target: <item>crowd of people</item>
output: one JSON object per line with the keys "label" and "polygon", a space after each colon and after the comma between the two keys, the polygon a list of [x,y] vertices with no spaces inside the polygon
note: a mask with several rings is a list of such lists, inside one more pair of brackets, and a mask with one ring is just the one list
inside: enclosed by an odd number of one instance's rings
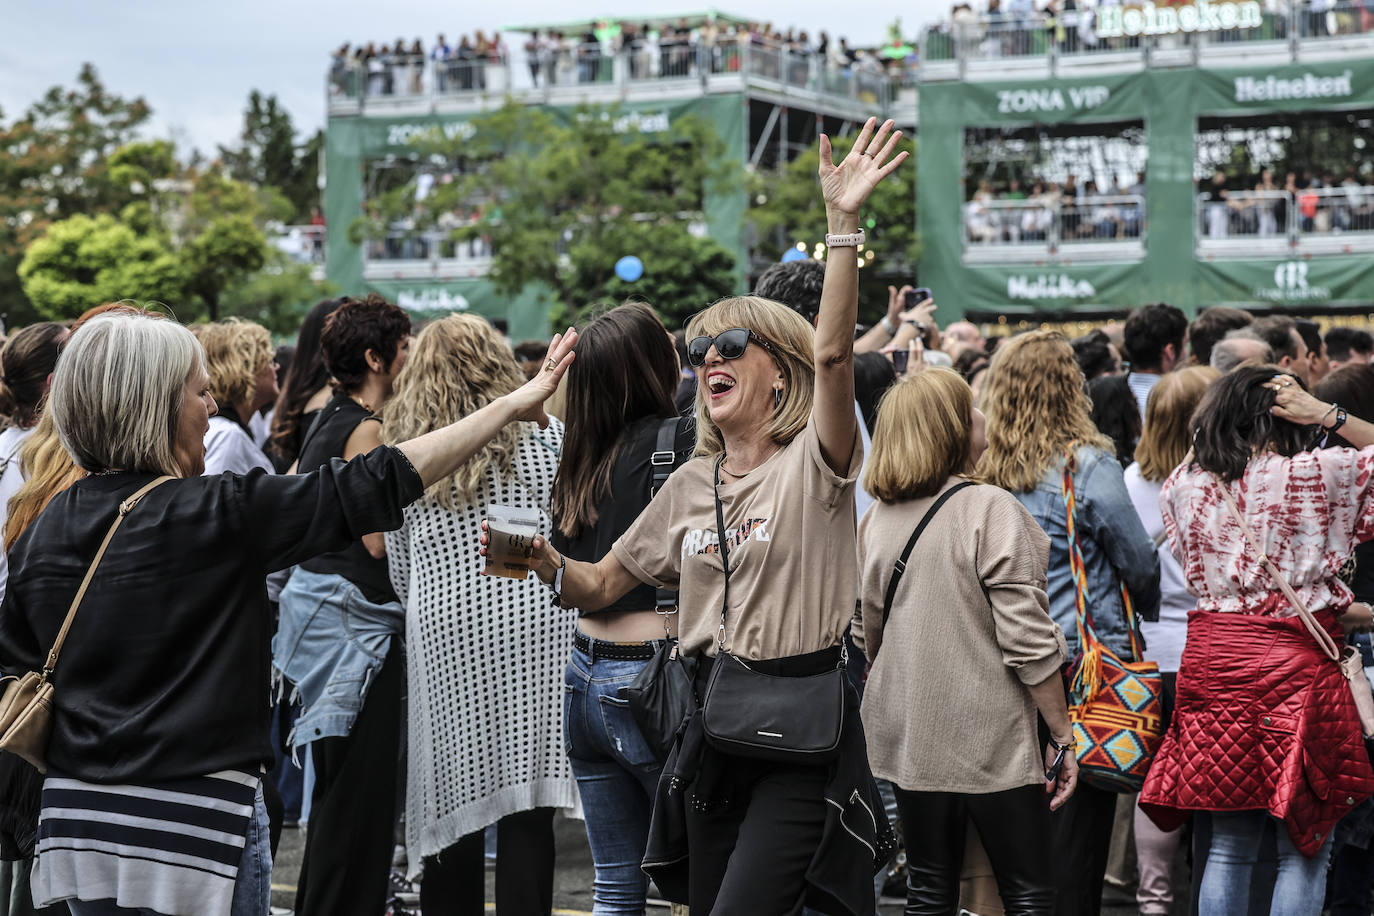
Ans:
{"label": "crowd of people", "polygon": [[[589,24],[583,31],[531,30],[513,47],[520,52],[532,87],[610,82],[613,78],[612,61],[623,60],[627,77],[633,80],[698,77],[712,73],[748,72],[798,85],[820,85],[824,78],[889,76],[905,82],[918,63],[917,44],[895,36],[879,47],[853,48],[845,37],[832,38],[824,30],[813,36],[805,30],[775,28],[771,23],[707,19],[691,24],[686,18],[673,21],[603,21]],[[351,97],[420,95],[428,91],[426,69],[433,66],[432,88],[440,93],[487,90],[490,67],[506,67],[511,61],[510,49],[499,32],[488,36],[479,31],[452,44],[440,33],[427,53],[422,40],[343,45],[331,55],[330,84],[334,93]]]}
{"label": "crowd of people", "polygon": [[[547,343],[512,345],[485,318],[457,313],[414,328],[408,313],[377,294],[318,303],[292,346],[275,348],[266,329],[236,318],[189,327],[128,302],[94,307],[74,324],[40,323],[14,332],[0,350],[0,476],[8,573],[0,615],[0,673],[40,672],[53,688],[51,737],[22,751],[1,728],[0,835],[13,912],[265,916],[275,847],[286,824],[309,820],[294,909],[299,916],[399,915],[413,879],[424,915],[485,913],[485,832],[495,827],[497,910],[548,916],[553,906],[555,811],[581,808],[593,862],[594,913],[644,913],[649,888],[698,912],[872,914],[893,862],[904,861],[907,912],[948,914],[973,905],[961,878],[966,855],[986,856],[1003,913],[1098,914],[1118,812],[1134,826],[1140,913],[1165,914],[1189,897],[1203,916],[1261,911],[1308,916],[1368,913],[1374,882],[1374,788],[1358,689],[1330,652],[1348,641],[1366,654],[1374,593],[1374,341],[1367,332],[1221,307],[1196,315],[1159,303],[1075,340],[1045,329],[991,339],[966,320],[939,327],[935,301],[892,287],[882,320],[859,334],[856,258],[778,263],[746,294],[706,305],[674,336],[644,302],[602,309]],[[892,123],[870,120],[838,165],[823,134],[818,169],[831,249],[858,246],[867,197],[907,159]],[[1106,775],[1084,716],[1090,687],[1111,666],[1133,672],[1119,699],[1158,698],[1144,759]],[[1175,858],[1191,830],[1191,887],[1176,884]],[[392,883],[393,838],[402,822],[408,874]]]}
{"label": "crowd of people", "polygon": [[1104,178],[1100,187],[1094,178],[1080,183],[1076,175],[1070,173],[1062,183],[1034,177],[1025,183],[1015,176],[995,188],[993,179],[981,179],[964,207],[964,224],[967,241],[975,245],[1026,242],[1131,239],[1141,238],[1145,225],[1145,175],[1141,171],[1129,182],[1119,175]]}
{"label": "crowd of people", "polygon": [[1198,191],[1201,208],[1202,229],[1208,238],[1219,239],[1237,235],[1271,237],[1300,232],[1325,234],[1349,231],[1369,232],[1374,229],[1374,188],[1350,166],[1341,179],[1333,173],[1311,174],[1305,171],[1287,171],[1282,184],[1277,183],[1273,170],[1263,169],[1258,177],[1247,180],[1234,178],[1218,169],[1209,180],[1199,182]]}

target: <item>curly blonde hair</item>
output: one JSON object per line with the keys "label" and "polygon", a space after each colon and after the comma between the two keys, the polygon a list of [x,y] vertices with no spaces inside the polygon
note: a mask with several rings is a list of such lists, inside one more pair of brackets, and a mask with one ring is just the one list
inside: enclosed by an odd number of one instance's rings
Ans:
{"label": "curly blonde hair", "polygon": [[[782,374],[785,385],[781,402],[774,415],[769,431],[771,439],[780,445],[786,446],[805,429],[811,417],[815,382],[814,349],[814,329],[804,318],[786,306],[768,299],[753,295],[721,299],[690,319],[685,332],[688,340],[701,336],[713,336],[732,328],[746,328],[767,341],[773,348],[773,356]],[[699,456],[714,456],[724,452],[724,442],[721,432],[711,420],[709,410],[709,392],[705,385],[698,384],[696,402],[698,438],[695,454]]]}
{"label": "curly blonde hair", "polygon": [[[450,425],[522,385],[525,381],[511,349],[488,321],[473,315],[450,315],[426,325],[412,344],[407,362],[396,380],[394,394],[382,409],[382,440],[393,445]],[[489,467],[503,473],[509,471],[524,424],[509,424],[480,452],[449,477],[436,482],[425,492],[447,509],[472,501]]]}
{"label": "curly blonde hair", "polygon": [[1013,492],[1027,492],[1034,488],[1050,467],[1067,454],[1071,443],[1101,448],[1115,455],[1113,442],[1097,430],[1090,417],[1091,404],[1084,388],[1084,379],[1067,338],[1059,332],[1039,330],[1016,336],[998,347],[992,359],[979,404],[986,418],[988,446],[976,470],[982,480]]}
{"label": "curly blonde hair", "polygon": [[269,332],[262,326],[233,317],[217,322],[193,326],[192,330],[204,349],[211,393],[217,403],[231,406],[249,401],[255,392],[257,374],[272,362],[274,352]]}

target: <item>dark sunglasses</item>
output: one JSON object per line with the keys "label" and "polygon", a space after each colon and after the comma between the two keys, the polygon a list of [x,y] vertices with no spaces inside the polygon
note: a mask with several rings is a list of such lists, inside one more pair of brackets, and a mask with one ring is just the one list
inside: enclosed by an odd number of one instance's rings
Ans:
{"label": "dark sunglasses", "polygon": [[687,360],[690,366],[697,367],[704,365],[707,354],[713,345],[722,359],[733,360],[742,357],[751,338],[771,354],[777,354],[773,346],[767,341],[750,330],[743,328],[734,328],[722,332],[714,336],[699,336],[689,342],[687,348]]}

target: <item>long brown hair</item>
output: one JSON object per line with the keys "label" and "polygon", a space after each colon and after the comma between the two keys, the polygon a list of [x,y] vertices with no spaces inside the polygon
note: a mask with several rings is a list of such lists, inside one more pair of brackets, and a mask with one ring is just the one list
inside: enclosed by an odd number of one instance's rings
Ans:
{"label": "long brown hair", "polygon": [[271,433],[266,449],[278,470],[284,470],[296,460],[302,440],[300,422],[305,407],[316,392],[326,387],[329,381],[329,375],[324,363],[320,342],[322,330],[326,320],[339,306],[338,299],[326,299],[317,303],[307,314],[300,327],[295,352],[282,384],[274,409]]}
{"label": "long brown hair", "polygon": [[1260,451],[1271,451],[1285,457],[1291,457],[1306,449],[1315,427],[1302,426],[1271,416],[1270,409],[1275,405],[1276,393],[1265,385],[1278,375],[1285,375],[1302,388],[1306,387],[1296,375],[1273,366],[1251,366],[1243,365],[1222,377],[1208,388],[1192,419],[1191,432],[1194,451],[1193,465],[1214,473],[1228,482],[1241,478],[1251,457]]}
{"label": "long brown hair", "polygon": [[9,338],[0,349],[0,414],[16,427],[25,428],[33,426],[37,419],[46,393],[47,380],[55,366],[59,352],[59,341],[68,332],[63,325],[53,322],[43,322],[20,329]]}
{"label": "long brown hair", "polygon": [[563,449],[552,493],[553,511],[561,532],[570,538],[598,522],[598,504],[609,494],[612,470],[621,451],[624,431],[632,424],[647,417],[670,417],[675,415],[674,396],[679,377],[674,345],[661,321],[646,303],[630,302],[604,312],[579,333],[575,359],[565,376],[566,404]]}
{"label": "long brown hair", "polygon": [[1091,405],[1084,388],[1084,377],[1075,360],[1073,350],[1066,337],[1059,332],[1039,330],[1019,335],[999,345],[993,357],[979,404],[986,417],[988,446],[977,468],[979,478],[1013,492],[1027,492],[1034,488],[1049,468],[1066,455],[1071,443],[1095,447],[1114,455],[1113,441],[1099,432],[1090,418]]}

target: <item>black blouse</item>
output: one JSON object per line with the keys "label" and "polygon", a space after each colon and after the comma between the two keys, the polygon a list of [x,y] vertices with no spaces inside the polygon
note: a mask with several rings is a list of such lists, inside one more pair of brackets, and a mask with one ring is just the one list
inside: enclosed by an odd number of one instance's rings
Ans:
{"label": "black blouse", "polygon": [[[338,459],[308,474],[278,477],[261,471],[171,480],[150,492],[126,518],[112,541],[77,614],[56,668],[54,726],[48,760],[51,771],[97,783],[160,781],[194,777],[229,768],[253,769],[272,760],[269,726],[270,643],[274,627],[264,584],[265,575],[357,540],[366,533],[400,526],[403,508],[422,494],[422,480],[396,448],[380,447],[347,463]],[[11,550],[9,583],[0,612],[0,671],[11,676],[41,667],[79,585],[122,500],[153,478],[145,473],[124,473],[85,478],[57,496]]]}

